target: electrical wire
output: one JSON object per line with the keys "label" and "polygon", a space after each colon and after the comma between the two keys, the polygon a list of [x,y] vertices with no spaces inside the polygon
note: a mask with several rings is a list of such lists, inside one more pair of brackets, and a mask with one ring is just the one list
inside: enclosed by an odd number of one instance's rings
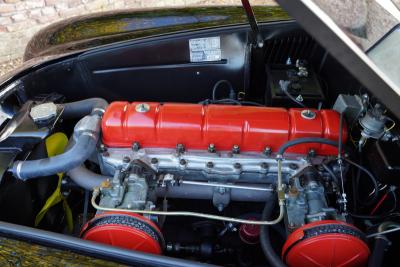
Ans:
{"label": "electrical wire", "polygon": [[[379,196],[379,188],[377,180],[375,177],[369,170],[362,166],[358,164],[347,158],[344,158],[345,161],[367,174],[371,181],[375,191],[371,199],[366,203],[371,204],[374,203],[377,199]],[[369,206],[367,204],[365,205]]]}
{"label": "electrical wire", "polygon": [[288,86],[290,82],[282,80],[280,80],[279,83],[281,90],[287,97],[300,106],[304,108],[306,108],[306,107],[303,103],[299,101],[292,95],[290,93],[288,90]]}
{"label": "electrical wire", "polygon": [[366,238],[370,238],[375,237],[381,235],[383,235],[391,233],[398,231],[400,231],[400,227],[395,227],[397,228],[394,228],[383,231],[371,234],[366,236]]}
{"label": "electrical wire", "polygon": [[387,198],[389,194],[389,192],[386,192],[378,202],[375,206],[370,213],[370,215],[374,215],[377,210],[381,207],[383,203]]}

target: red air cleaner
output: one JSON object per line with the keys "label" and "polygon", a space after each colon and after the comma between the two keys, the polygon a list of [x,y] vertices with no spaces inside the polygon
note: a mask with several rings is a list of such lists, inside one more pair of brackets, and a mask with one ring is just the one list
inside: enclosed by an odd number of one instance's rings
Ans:
{"label": "red air cleaner", "polygon": [[318,266],[327,266],[331,267],[338,266],[344,267],[365,266],[367,262],[370,252],[368,247],[364,241],[364,236],[362,232],[353,226],[343,222],[330,220],[311,223],[299,228],[290,234],[284,245],[282,252],[283,261],[290,266],[305,266],[309,267]]}
{"label": "red air cleaner", "polygon": [[[253,151],[260,152],[269,146],[274,153],[283,144],[290,140],[305,137],[317,137],[338,140],[339,134],[339,114],[333,110],[320,110],[289,109],[266,107],[219,105],[208,105],[168,103],[164,104],[156,103],[143,103],[113,102],[108,107],[103,117],[102,124],[102,134],[104,145],[111,147],[131,147],[132,143],[137,142],[144,148],[152,147],[175,148],[177,144],[182,144],[188,149],[197,149],[206,150],[210,144],[214,144],[217,150],[231,150],[234,145],[240,146],[240,151]],[[290,148],[287,152],[306,154],[313,148],[318,154],[327,155],[337,155],[337,149],[326,145],[316,144],[303,144]],[[346,127],[343,128],[343,139],[345,143],[347,135]]]}
{"label": "red air cleaner", "polygon": [[162,234],[156,225],[149,220],[140,215],[131,213],[120,213],[108,212],[96,216],[84,226],[81,232],[81,237],[84,239],[119,247],[129,249],[155,254],[161,254],[164,241]]}

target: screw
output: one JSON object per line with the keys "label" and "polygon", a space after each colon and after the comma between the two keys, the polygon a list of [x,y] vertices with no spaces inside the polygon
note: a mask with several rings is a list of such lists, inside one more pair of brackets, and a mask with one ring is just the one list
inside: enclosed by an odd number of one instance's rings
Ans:
{"label": "screw", "polygon": [[271,147],[267,146],[268,147],[265,147],[264,151],[263,151],[266,156],[270,156],[272,152],[272,151]]}
{"label": "screw", "polygon": [[224,208],[224,205],[223,204],[219,204],[217,208],[219,212],[222,212]]}
{"label": "screw", "polygon": [[268,169],[268,164],[266,162],[262,162],[264,163],[261,163],[260,167],[263,169],[266,169],[264,170]]}
{"label": "screw", "polygon": [[214,166],[213,162],[207,162],[206,165],[207,168],[213,168]]}
{"label": "screw", "polygon": [[234,145],[232,148],[232,153],[235,154],[239,154],[240,152],[240,147],[238,145]]}
{"label": "screw", "polygon": [[102,153],[107,151],[107,147],[103,144],[100,144],[99,148],[99,152]]}
{"label": "screw", "polygon": [[208,148],[208,152],[213,153],[217,152],[216,151],[215,146],[214,144],[209,144]]}
{"label": "screw", "polygon": [[298,169],[298,165],[293,163],[291,163],[290,165],[289,163],[289,168],[292,170],[297,170]]}
{"label": "screw", "polygon": [[158,159],[156,158],[152,158],[151,160],[151,164],[157,164],[158,163]]}
{"label": "screw", "polygon": [[308,153],[308,156],[311,157],[315,157],[316,155],[316,151],[314,149],[310,149]]}
{"label": "screw", "polygon": [[183,153],[185,150],[185,148],[183,144],[177,144],[176,147],[176,152],[179,154]]}
{"label": "screw", "polygon": [[186,160],[184,159],[180,159],[179,164],[183,166],[187,164]]}
{"label": "screw", "polygon": [[128,163],[132,160],[127,156],[126,155],[123,159],[124,164],[125,163]]}
{"label": "screw", "polygon": [[234,163],[234,165],[233,165],[235,169],[240,169],[241,168],[241,164],[239,163]]}
{"label": "screw", "polygon": [[132,150],[136,152],[140,149],[140,145],[139,142],[134,142],[132,145]]}

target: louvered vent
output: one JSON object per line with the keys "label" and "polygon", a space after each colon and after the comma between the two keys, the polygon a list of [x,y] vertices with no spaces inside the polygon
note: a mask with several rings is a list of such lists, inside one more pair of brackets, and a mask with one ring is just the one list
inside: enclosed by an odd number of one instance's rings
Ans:
{"label": "louvered vent", "polygon": [[267,64],[285,64],[289,56],[293,63],[298,59],[304,59],[309,60],[317,44],[312,38],[306,35],[296,35],[298,36],[293,36],[281,38],[277,38],[266,40],[266,55],[265,59]]}

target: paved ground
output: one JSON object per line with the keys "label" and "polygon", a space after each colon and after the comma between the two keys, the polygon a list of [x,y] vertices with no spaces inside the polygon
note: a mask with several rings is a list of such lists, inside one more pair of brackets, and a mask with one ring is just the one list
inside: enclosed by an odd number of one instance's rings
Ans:
{"label": "paved ground", "polygon": [[9,72],[15,68],[22,64],[22,59],[20,58],[9,61],[0,63],[0,76],[4,75],[4,74]]}

